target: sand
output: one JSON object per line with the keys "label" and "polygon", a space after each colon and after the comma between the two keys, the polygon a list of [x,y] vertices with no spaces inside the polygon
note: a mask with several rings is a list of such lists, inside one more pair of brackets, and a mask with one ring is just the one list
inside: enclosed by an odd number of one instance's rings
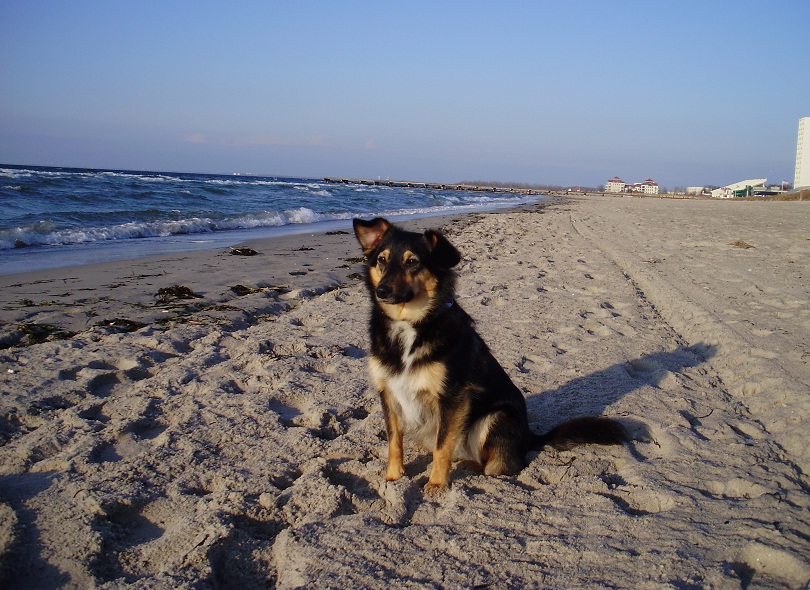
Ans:
{"label": "sand", "polygon": [[586,196],[502,212],[408,222],[408,228],[442,227],[460,250],[458,302],[473,316],[493,352],[526,396],[533,427],[540,432],[571,417],[598,413],[624,420],[636,439],[626,446],[541,450],[518,476],[491,478],[455,466],[449,490],[437,497],[422,494],[431,455],[408,445],[405,478],[391,484],[383,480],[386,447],[380,405],[366,378],[368,299],[360,278],[359,249],[352,234],[300,235],[245,244],[260,253],[250,258],[214,251],[0,277],[0,586],[11,588],[674,588],[807,588],[810,577],[810,440],[806,432],[810,409],[810,205],[797,202],[729,202]]}

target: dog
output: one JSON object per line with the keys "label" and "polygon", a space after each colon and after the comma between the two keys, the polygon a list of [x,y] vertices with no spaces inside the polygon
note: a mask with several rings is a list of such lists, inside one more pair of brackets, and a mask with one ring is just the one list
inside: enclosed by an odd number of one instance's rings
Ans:
{"label": "dog", "polygon": [[407,231],[380,217],[367,221],[358,218],[353,221],[354,232],[365,257],[365,279],[371,297],[369,373],[381,399],[388,444],[386,480],[395,481],[404,475],[404,436],[433,452],[433,462],[425,491],[438,492],[449,486],[452,461],[460,460],[489,476],[514,475],[527,465],[526,454],[547,444],[565,448],[581,443],[620,444],[628,439],[622,423],[603,417],[588,417],[568,421],[540,436],[529,428],[526,401],[474,328],[474,322],[455,299],[456,276],[453,269],[461,260],[460,252],[438,230],[419,233]]}

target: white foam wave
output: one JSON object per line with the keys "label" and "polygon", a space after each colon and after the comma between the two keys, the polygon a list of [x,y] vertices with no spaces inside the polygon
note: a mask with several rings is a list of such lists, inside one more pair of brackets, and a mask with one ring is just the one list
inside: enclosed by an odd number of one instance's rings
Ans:
{"label": "white foam wave", "polygon": [[[151,172],[134,172],[107,170],[83,170],[79,169],[51,170],[46,170],[22,168],[0,168],[0,176],[14,179],[21,178],[30,178],[36,176],[46,178],[105,178],[134,180],[146,183],[184,183],[225,186],[266,186],[270,187],[290,184],[290,180],[281,180],[273,178],[263,177],[247,178],[238,176],[223,178],[207,178],[194,175]],[[322,186],[319,184],[304,185],[311,188]]]}
{"label": "white foam wave", "polygon": [[197,217],[180,220],[166,220],[150,222],[132,222],[103,227],[89,228],[56,228],[52,222],[41,222],[26,228],[20,227],[0,230],[0,249],[8,249],[26,246],[57,245],[66,245],[106,241],[205,233],[220,231],[274,227],[295,224],[307,224],[325,221],[351,218],[352,214],[348,212],[328,214],[318,213],[308,208],[302,207],[279,212],[271,211],[218,220],[207,218]]}

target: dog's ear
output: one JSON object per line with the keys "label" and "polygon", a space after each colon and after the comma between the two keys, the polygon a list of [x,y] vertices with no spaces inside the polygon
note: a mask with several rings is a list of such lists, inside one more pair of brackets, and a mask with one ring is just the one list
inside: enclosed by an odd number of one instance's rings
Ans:
{"label": "dog's ear", "polygon": [[386,232],[390,229],[391,225],[386,219],[380,218],[376,218],[370,221],[366,221],[361,219],[353,219],[353,225],[356,237],[362,248],[364,254],[369,256],[379,244]]}
{"label": "dog's ear", "polygon": [[440,268],[449,269],[458,264],[461,260],[461,256],[457,249],[440,233],[434,230],[429,230],[425,232],[424,236],[431,250],[430,258],[432,263]]}

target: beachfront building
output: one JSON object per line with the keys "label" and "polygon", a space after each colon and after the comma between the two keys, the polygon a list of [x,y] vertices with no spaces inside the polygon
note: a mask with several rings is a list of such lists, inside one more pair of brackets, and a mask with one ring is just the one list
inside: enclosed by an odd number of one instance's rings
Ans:
{"label": "beachfront building", "polygon": [[617,176],[615,176],[606,183],[605,192],[612,193],[620,193],[624,191],[626,185],[624,181]]}
{"label": "beachfront building", "polygon": [[714,198],[732,198],[737,197],[752,196],[753,192],[756,187],[764,187],[767,179],[753,179],[742,181],[718,188],[711,191],[711,196]]}
{"label": "beachfront building", "polygon": [[659,193],[659,187],[657,183],[651,179],[647,179],[641,183],[637,183],[633,185],[633,192],[639,192],[643,194],[653,195]]}
{"label": "beachfront building", "polygon": [[793,186],[795,190],[802,187],[810,187],[810,117],[802,117],[799,122],[794,182]]}
{"label": "beachfront building", "polygon": [[616,176],[611,179],[606,183],[605,192],[610,193],[631,193],[654,194],[659,194],[659,187],[657,183],[651,179],[648,179],[643,182],[631,184],[627,184],[623,180]]}

